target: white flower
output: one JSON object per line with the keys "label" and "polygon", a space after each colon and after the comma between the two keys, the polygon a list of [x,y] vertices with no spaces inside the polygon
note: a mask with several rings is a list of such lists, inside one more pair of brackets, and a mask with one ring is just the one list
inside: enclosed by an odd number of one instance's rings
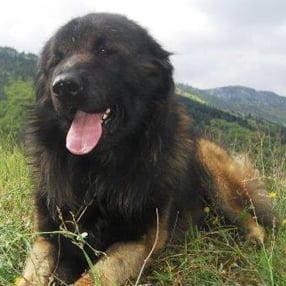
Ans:
{"label": "white flower", "polygon": [[81,238],[83,238],[83,239],[87,237],[88,235],[88,233],[86,232],[84,232],[80,234]]}

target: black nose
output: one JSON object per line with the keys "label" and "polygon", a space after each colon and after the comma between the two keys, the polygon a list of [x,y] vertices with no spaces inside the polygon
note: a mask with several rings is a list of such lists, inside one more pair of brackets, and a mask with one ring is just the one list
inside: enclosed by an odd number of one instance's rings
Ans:
{"label": "black nose", "polygon": [[54,91],[55,96],[59,97],[68,96],[75,96],[79,94],[82,90],[82,83],[80,78],[76,74],[70,73],[65,73],[57,76],[55,78],[52,85],[53,93]]}

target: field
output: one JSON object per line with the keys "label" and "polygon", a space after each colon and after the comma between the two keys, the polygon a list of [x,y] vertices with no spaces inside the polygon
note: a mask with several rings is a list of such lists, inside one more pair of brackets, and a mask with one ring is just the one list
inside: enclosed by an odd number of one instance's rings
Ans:
{"label": "field", "polygon": [[[212,227],[210,231],[200,231],[191,228],[183,243],[177,244],[171,241],[167,249],[153,260],[151,267],[145,270],[144,274],[140,280],[140,284],[155,285],[262,285],[280,286],[286,285],[286,225],[282,225],[277,234],[270,229],[267,242],[259,247],[249,244],[232,226],[226,227],[220,223],[220,218],[210,217],[209,222]],[[26,255],[30,248],[34,236],[31,221],[33,206],[31,195],[32,190],[29,171],[22,147],[14,143],[11,137],[2,134],[0,144],[0,230],[0,286],[12,286],[20,275]],[[282,219],[285,218],[286,200],[285,186],[286,182],[286,154],[280,153],[274,147],[269,155],[269,146],[263,147],[268,142],[267,137],[259,148],[260,152],[255,152],[254,160],[269,188],[269,195],[273,200],[276,211]],[[266,155],[264,150],[268,150]]]}
{"label": "field", "polygon": [[[166,250],[158,255],[152,262],[150,267],[144,270],[143,275],[137,284],[133,281],[130,285],[185,285],[234,285],[250,285],[281,286],[286,285],[286,154],[285,137],[281,137],[280,128],[267,122],[237,117],[209,107],[193,98],[184,97],[187,108],[194,118],[196,126],[221,144],[225,146],[235,153],[239,151],[249,154],[262,176],[268,187],[269,195],[273,201],[276,212],[282,220],[282,225],[278,232],[269,229],[268,238],[264,245],[257,247],[244,240],[243,236],[232,226],[224,226],[218,217],[214,217],[206,213],[209,217],[210,231],[199,231],[195,229],[190,229],[182,243],[170,242]],[[31,198],[32,190],[29,168],[20,139],[14,139],[21,137],[25,115],[23,107],[33,101],[32,81],[12,81],[4,88],[6,100],[0,100],[0,252],[0,286],[14,286],[21,273],[26,255],[29,251],[34,237],[32,222],[33,203]]]}

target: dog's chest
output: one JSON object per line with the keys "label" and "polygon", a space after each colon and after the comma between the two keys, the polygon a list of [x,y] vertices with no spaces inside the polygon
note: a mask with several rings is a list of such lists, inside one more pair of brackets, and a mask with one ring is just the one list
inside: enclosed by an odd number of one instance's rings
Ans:
{"label": "dog's chest", "polygon": [[80,187],[78,182],[75,186],[75,190],[86,188],[86,194],[76,194],[81,205],[76,212],[75,218],[78,224],[79,232],[88,234],[87,238],[92,244],[99,245],[103,242],[110,244],[114,242],[119,241],[138,239],[146,230],[152,222],[153,217],[152,212],[153,206],[151,197],[146,195],[146,185],[137,183],[129,179],[128,183],[124,180],[115,176],[107,178],[99,177],[93,178],[92,183],[87,184],[82,181]]}

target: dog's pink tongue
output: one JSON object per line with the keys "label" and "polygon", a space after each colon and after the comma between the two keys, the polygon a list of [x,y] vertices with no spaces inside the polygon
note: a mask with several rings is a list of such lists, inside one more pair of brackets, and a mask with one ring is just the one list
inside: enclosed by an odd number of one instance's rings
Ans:
{"label": "dog's pink tongue", "polygon": [[101,136],[102,132],[102,128],[101,121],[104,113],[93,114],[89,114],[82,111],[77,111],[67,135],[66,140],[66,146],[68,150],[72,153],[76,155],[83,155],[89,153],[97,144]]}

